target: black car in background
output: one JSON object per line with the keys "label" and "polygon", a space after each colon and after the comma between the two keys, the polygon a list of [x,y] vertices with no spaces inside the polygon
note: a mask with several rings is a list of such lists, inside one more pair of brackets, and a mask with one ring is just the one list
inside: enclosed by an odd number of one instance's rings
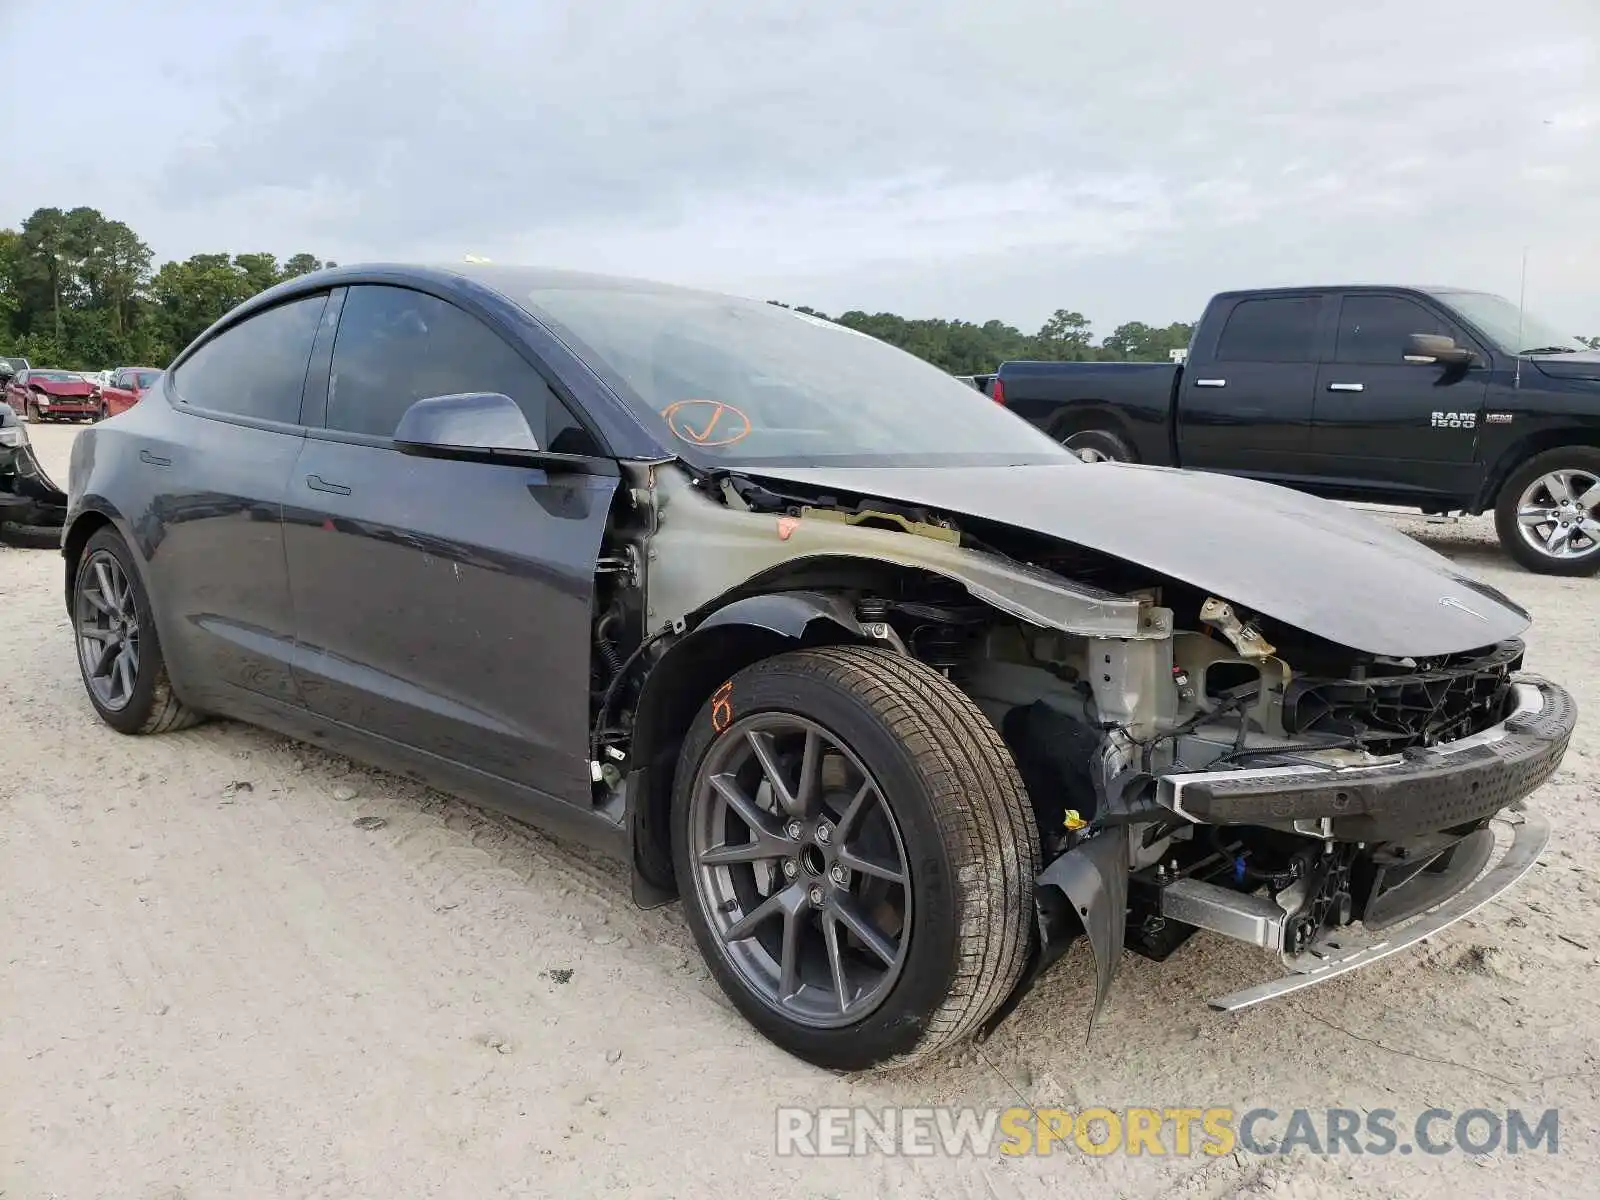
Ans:
{"label": "black car in background", "polygon": [[55,547],[59,545],[66,511],[67,498],[46,475],[31,447],[27,426],[10,405],[0,401],[0,542],[25,547]]}
{"label": "black car in background", "polygon": [[[748,1020],[795,1055],[838,1069],[912,1062],[994,1023],[1075,938],[1092,950],[1100,1005],[1128,945],[1160,959],[1201,928],[1250,941],[1287,961],[1291,976],[1213,1002],[1236,1008],[1372,963],[1472,912],[1531,868],[1549,832],[1536,811],[1500,816],[1557,769],[1576,715],[1559,685],[1520,674],[1527,613],[1430,550],[1339,505],[1245,480],[1124,465],[1092,466],[937,367],[842,326],[765,303],[628,280],[480,265],[469,268],[344,267],[302,276],[244,303],[188,347],[130,410],[79,434],[71,453],[64,595],[85,692],[100,718],[123,733],[159,733],[217,713],[335,749],[613,851],[631,864],[635,896],[648,905],[682,895],[686,919],[715,977]],[[1365,949],[1353,920],[1384,929]]]}
{"label": "black car in background", "polygon": [[1499,296],[1462,289],[1361,286],[1232,291],[1213,297],[1195,331],[1186,364],[1006,362],[990,394],[1090,461],[1133,461],[1231,473],[1287,485],[1327,497],[1415,507],[1431,513],[1493,511],[1501,543],[1522,566],[1542,574],[1583,575],[1600,571],[1600,351],[1590,350]]}

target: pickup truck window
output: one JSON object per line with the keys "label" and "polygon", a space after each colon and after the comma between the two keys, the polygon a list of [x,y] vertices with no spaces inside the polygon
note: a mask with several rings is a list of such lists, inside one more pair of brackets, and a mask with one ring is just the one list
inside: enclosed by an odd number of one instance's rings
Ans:
{"label": "pickup truck window", "polygon": [[1313,360],[1315,330],[1321,303],[1320,296],[1301,297],[1271,297],[1240,302],[1232,310],[1220,338],[1216,355],[1217,361],[1268,362],[1308,362]]}
{"label": "pickup truck window", "polygon": [[1440,318],[1420,304],[1405,297],[1377,295],[1348,295],[1342,299],[1335,357],[1338,362],[1370,364],[1399,364],[1403,362],[1406,338],[1412,334],[1439,334],[1456,337],[1456,331]]}

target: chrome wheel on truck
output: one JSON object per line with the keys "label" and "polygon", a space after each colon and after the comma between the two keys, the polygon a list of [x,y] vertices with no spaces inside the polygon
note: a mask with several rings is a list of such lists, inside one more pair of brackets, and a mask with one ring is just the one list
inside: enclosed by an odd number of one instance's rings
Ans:
{"label": "chrome wheel on truck", "polygon": [[1533,459],[1507,481],[1496,508],[1497,531],[1507,551],[1529,570],[1545,574],[1584,575],[1600,570],[1600,451],[1583,446],[1552,450]]}
{"label": "chrome wheel on truck", "polygon": [[1082,461],[1087,463],[1110,462],[1128,462],[1133,460],[1132,452],[1124,440],[1116,434],[1103,430],[1082,430],[1063,437],[1062,444]]}

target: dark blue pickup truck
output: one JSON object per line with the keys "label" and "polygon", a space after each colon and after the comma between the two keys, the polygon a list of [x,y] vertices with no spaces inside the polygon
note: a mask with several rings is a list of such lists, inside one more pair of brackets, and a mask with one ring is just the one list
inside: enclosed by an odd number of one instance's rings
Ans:
{"label": "dark blue pickup truck", "polygon": [[1263,479],[1328,497],[1409,506],[1431,513],[1494,511],[1500,540],[1523,567],[1546,574],[1583,575],[1600,571],[1600,355],[1492,294],[1451,288],[1348,286],[1237,291],[1214,296],[1197,326],[1185,364],[1010,362],[1002,364],[989,394],[1090,461],[1117,460],[1215,471]]}

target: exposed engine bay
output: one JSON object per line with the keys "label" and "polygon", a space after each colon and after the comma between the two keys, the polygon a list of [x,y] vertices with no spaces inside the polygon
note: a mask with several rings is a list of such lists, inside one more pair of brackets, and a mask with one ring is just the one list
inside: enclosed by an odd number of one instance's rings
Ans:
{"label": "exposed engine bay", "polygon": [[[1422,658],[1359,652],[1135,564],[1023,530],[872,497],[829,494],[743,475],[703,475],[663,465],[642,473],[619,506],[602,560],[595,628],[593,779],[602,804],[624,791],[639,708],[654,666],[695,640],[730,602],[802,593],[821,615],[803,626],[805,640],[874,639],[939,671],[977,703],[1009,747],[1032,804],[1041,854],[1036,974],[1085,933],[1096,958],[1102,1004],[1122,947],[1162,960],[1202,928],[1277,951],[1294,974],[1315,975],[1342,959],[1381,954],[1341,940],[1348,929],[1387,930],[1464,893],[1497,851],[1491,823],[1556,768],[1572,723],[1562,694],[1519,679],[1524,647],[1517,638]],[[1546,753],[1495,760],[1520,719]],[[1528,831],[1506,870],[1520,877],[1543,846],[1542,825]],[[699,577],[673,576],[654,564],[669,563],[702,562]]]}

